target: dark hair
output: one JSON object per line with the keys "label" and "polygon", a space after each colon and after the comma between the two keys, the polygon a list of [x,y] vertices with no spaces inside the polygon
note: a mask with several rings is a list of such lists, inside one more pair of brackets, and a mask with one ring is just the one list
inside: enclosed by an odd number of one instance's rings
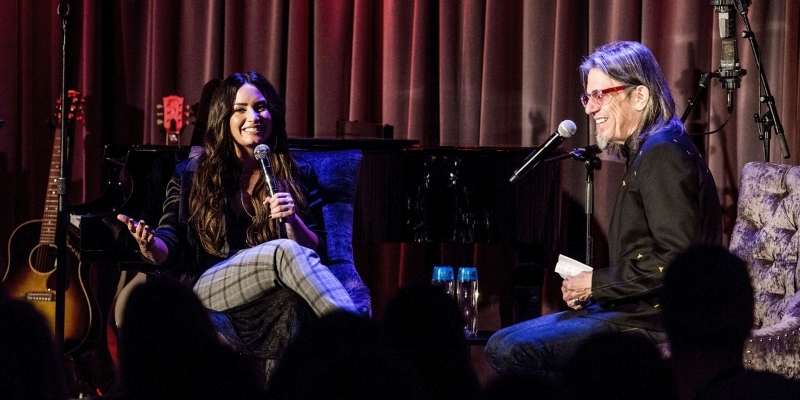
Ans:
{"label": "dark hair", "polygon": [[[301,210],[305,205],[305,197],[294,177],[295,166],[289,152],[282,100],[273,86],[261,75],[255,72],[231,73],[215,91],[211,101],[204,147],[205,151],[198,161],[198,167],[193,179],[190,201],[192,213],[190,220],[196,231],[201,244],[208,253],[218,256],[226,256],[223,252],[226,234],[225,213],[228,209],[226,199],[235,198],[239,188],[239,179],[242,169],[236,151],[229,124],[237,92],[245,84],[252,84],[264,95],[272,121],[272,130],[270,136],[270,162],[279,187],[290,192]],[[255,211],[253,222],[246,230],[246,243],[253,246],[278,237],[278,227],[276,222],[270,220],[268,206],[262,204],[268,193],[263,182],[258,182],[250,202]]]}
{"label": "dark hair", "polygon": [[211,100],[214,93],[220,85],[222,80],[215,77],[204,84],[199,102],[194,106],[195,110],[194,110],[196,119],[190,144],[193,146],[202,146],[207,129],[208,116]]}
{"label": "dark hair", "polygon": [[66,390],[63,359],[59,355],[56,347],[51,338],[50,330],[44,317],[28,302],[17,300],[6,299],[0,295],[0,355],[0,391],[4,399],[62,399]]}
{"label": "dark hair", "polygon": [[645,108],[643,117],[634,134],[634,148],[638,147],[639,143],[644,140],[649,133],[665,126],[680,123],[675,116],[675,104],[663,73],[659,65],[651,51],[641,43],[632,41],[617,41],[600,46],[584,59],[579,68],[583,86],[586,87],[589,71],[596,68],[615,80],[631,86],[644,86],[648,88],[650,93],[650,100]]}
{"label": "dark hair", "polygon": [[190,288],[168,278],[148,278],[147,282],[137,286],[131,291],[121,326],[119,348],[121,374],[125,392],[135,398],[165,399],[170,398],[191,398],[195,399],[218,398],[239,398],[243,394],[258,394],[261,389],[257,373],[232,350],[222,344],[204,306]]}
{"label": "dark hair", "polygon": [[724,348],[734,350],[741,347],[749,336],[754,322],[754,293],[745,262],[721,246],[695,245],[676,257],[668,267],[664,277],[664,284],[662,297],[664,326],[669,337],[673,350],[701,350],[709,348]]}

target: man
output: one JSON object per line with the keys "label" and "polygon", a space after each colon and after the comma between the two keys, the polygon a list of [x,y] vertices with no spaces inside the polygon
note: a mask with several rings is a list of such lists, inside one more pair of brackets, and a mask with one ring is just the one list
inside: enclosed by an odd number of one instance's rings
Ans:
{"label": "man", "polygon": [[490,338],[486,350],[490,362],[500,374],[533,374],[556,379],[580,344],[594,334],[606,332],[639,332],[658,342],[666,340],[660,323],[658,294],[665,268],[673,257],[693,243],[718,243],[720,239],[720,208],[713,177],[675,115],[675,106],[664,76],[650,50],[638,42],[613,42],[600,47],[584,60],[579,69],[586,93],[580,97],[586,113],[593,120],[598,145],[604,149],[613,144],[626,157],[626,173],[620,184],[609,229],[610,268],[580,273],[562,283],[562,297],[571,310],[548,315],[500,330]]}

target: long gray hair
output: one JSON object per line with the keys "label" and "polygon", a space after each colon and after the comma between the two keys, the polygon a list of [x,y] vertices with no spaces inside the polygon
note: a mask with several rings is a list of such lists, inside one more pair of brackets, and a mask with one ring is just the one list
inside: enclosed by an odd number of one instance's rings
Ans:
{"label": "long gray hair", "polygon": [[646,106],[641,120],[634,134],[633,145],[636,149],[649,133],[667,126],[680,123],[675,114],[675,104],[663,73],[652,52],[641,43],[632,41],[617,41],[600,46],[584,59],[579,68],[583,86],[586,87],[589,71],[593,69],[598,69],[610,77],[625,84],[633,86],[644,86],[648,88],[650,93],[650,100]]}

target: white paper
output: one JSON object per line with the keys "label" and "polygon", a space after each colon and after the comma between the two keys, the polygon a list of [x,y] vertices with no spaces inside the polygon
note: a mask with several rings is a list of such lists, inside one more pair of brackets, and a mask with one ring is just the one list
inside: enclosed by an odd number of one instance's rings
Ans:
{"label": "white paper", "polygon": [[558,261],[555,268],[555,272],[557,273],[564,279],[575,276],[579,273],[584,272],[588,272],[593,270],[593,268],[583,263],[566,256],[560,253]]}

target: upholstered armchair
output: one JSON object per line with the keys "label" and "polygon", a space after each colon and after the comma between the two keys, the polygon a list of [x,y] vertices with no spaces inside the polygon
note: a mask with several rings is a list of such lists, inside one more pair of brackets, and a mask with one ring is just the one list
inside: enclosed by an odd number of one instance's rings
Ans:
{"label": "upholstered armchair", "polygon": [[755,301],[755,324],[752,336],[746,344],[744,358],[745,366],[752,369],[769,371],[795,378],[800,377],[800,273],[798,262],[800,250],[800,236],[797,231],[800,220],[800,167],[760,162],[750,162],[743,167],[738,203],[738,212],[729,249],[747,262],[754,287]]}
{"label": "upholstered armchair", "polygon": [[[367,315],[371,314],[370,292],[355,269],[352,244],[353,209],[362,154],[360,150],[293,150],[292,154],[303,173],[314,176],[321,191],[314,196],[319,204],[325,236],[319,253],[323,262],[346,288],[360,313]],[[298,295],[288,289],[277,288],[267,293],[261,300],[224,312],[210,312],[212,320],[224,340],[262,366],[267,379],[286,348],[302,325],[313,317],[313,313]]]}

